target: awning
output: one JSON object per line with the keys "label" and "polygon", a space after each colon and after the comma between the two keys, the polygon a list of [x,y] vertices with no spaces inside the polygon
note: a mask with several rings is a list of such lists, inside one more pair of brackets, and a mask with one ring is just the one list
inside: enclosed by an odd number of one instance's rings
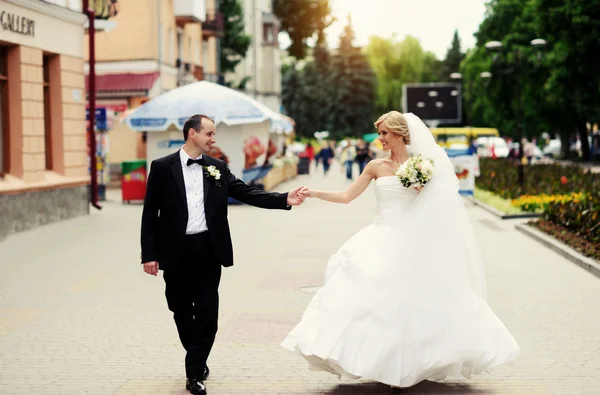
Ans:
{"label": "awning", "polygon": [[[122,97],[123,93],[128,93],[132,95],[147,95],[152,88],[159,75],[158,71],[149,73],[120,73],[112,74],[96,75],[96,90],[97,94],[104,94],[104,95],[112,93],[118,94]],[[86,84],[86,91],[89,91],[89,74],[85,80]]]}

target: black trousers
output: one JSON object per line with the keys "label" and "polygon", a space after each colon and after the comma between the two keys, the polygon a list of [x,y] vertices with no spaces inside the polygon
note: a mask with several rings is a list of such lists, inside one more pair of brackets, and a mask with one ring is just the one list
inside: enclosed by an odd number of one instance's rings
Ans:
{"label": "black trousers", "polygon": [[214,253],[209,240],[208,231],[199,234],[186,236],[181,260],[178,265],[164,272],[166,287],[165,291],[168,307],[172,311],[181,342],[186,351],[185,365],[187,378],[201,378],[215,338],[218,327],[218,313],[219,301],[218,290],[221,274],[221,266],[214,257]]}

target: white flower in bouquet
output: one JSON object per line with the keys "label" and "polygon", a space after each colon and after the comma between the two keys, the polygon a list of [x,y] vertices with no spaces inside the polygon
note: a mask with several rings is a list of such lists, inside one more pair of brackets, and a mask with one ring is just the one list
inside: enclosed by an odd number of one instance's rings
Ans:
{"label": "white flower in bouquet", "polygon": [[406,161],[400,165],[396,173],[396,175],[403,185],[408,188],[411,187],[417,189],[426,185],[431,179],[434,167],[434,161],[431,159],[425,159],[419,154],[412,156]]}

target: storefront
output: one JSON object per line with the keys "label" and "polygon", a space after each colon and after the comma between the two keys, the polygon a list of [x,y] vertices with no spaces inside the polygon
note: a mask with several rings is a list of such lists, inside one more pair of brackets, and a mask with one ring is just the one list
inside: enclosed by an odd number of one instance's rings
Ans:
{"label": "storefront", "polygon": [[81,11],[81,2],[71,1],[50,3],[42,0],[0,0],[0,239],[14,232],[90,212],[88,200],[89,178],[85,112],[85,94],[83,49],[84,29],[86,18]]}

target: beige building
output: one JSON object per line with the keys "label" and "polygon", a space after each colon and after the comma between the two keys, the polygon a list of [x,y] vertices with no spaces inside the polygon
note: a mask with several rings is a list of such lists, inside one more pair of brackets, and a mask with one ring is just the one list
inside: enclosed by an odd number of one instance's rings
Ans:
{"label": "beige building", "polygon": [[219,73],[218,54],[219,39],[223,32],[223,16],[218,12],[215,0],[129,0],[121,3],[118,14],[113,20],[116,24],[116,28],[96,34],[96,78],[97,107],[108,109],[108,150],[106,159],[114,170],[121,161],[145,158],[145,134],[135,132],[119,122],[125,112],[166,91],[188,83],[200,80],[219,82],[222,78]]}
{"label": "beige building", "polygon": [[0,0],[0,237],[42,224],[88,212],[88,187],[89,181],[86,131],[83,46],[86,17],[81,12],[81,0]]}
{"label": "beige building", "polygon": [[235,72],[227,77],[228,80],[234,80],[237,84],[245,77],[251,77],[244,92],[279,113],[281,109],[281,63],[280,59],[281,55],[277,39],[280,24],[273,12],[273,0],[239,0],[244,10],[245,31],[251,38],[251,44],[245,57],[237,66]]}

